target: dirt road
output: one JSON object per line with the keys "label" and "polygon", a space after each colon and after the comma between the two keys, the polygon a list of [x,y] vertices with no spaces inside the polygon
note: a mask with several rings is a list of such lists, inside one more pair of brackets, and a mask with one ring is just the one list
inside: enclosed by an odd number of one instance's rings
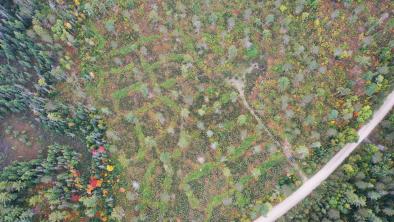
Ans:
{"label": "dirt road", "polygon": [[336,168],[340,166],[341,164],[351,153],[372,131],[384,118],[390,111],[394,105],[394,91],[392,91],[386,98],[384,102],[380,108],[375,112],[372,119],[358,131],[359,136],[359,140],[355,143],[351,143],[346,145],[319,171],[315,175],[309,179],[299,188],[283,201],[279,204],[272,208],[265,217],[261,217],[255,220],[255,222],[269,222],[274,221],[283,215],[292,208],[300,202],[305,198],[317,187],[334,172]]}

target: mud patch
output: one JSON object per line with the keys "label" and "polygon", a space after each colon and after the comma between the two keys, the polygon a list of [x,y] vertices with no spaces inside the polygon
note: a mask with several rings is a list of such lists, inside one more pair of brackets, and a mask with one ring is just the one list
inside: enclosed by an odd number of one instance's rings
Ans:
{"label": "mud patch", "polygon": [[31,123],[26,119],[22,119],[18,120],[15,116],[10,116],[12,117],[6,119],[1,125],[0,149],[2,160],[0,163],[0,169],[8,165],[14,161],[26,161],[31,160],[36,158],[42,149],[39,139],[40,135],[39,135],[35,125]]}
{"label": "mud patch", "polygon": [[36,158],[42,154],[44,155],[48,146],[55,143],[67,145],[83,155],[83,157],[88,157],[84,143],[80,139],[63,136],[52,133],[42,128],[39,123],[28,115],[11,115],[0,123],[0,169],[1,169],[15,161],[28,161]]}

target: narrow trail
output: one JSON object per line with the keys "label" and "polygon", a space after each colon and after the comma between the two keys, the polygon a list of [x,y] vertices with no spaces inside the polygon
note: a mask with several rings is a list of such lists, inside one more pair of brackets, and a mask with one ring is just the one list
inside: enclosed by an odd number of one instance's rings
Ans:
{"label": "narrow trail", "polygon": [[332,157],[330,161],[323,167],[312,177],[308,180],[300,187],[282,202],[275,206],[270,210],[266,216],[262,216],[253,222],[271,222],[276,220],[283,215],[309,195],[313,190],[317,187],[333,173],[352,152],[354,150],[355,150],[362,141],[365,140],[375,127],[383,120],[386,115],[390,112],[394,105],[394,91],[392,91],[386,98],[381,106],[374,114],[372,119],[358,131],[359,138],[356,143],[350,143],[345,145],[336,155]]}
{"label": "narrow trail", "polygon": [[282,150],[285,155],[286,156],[288,161],[291,165],[298,173],[302,180],[304,182],[308,180],[308,178],[304,173],[300,167],[298,165],[293,158],[292,152],[291,149],[291,145],[287,142],[289,141],[285,140],[282,145]]}
{"label": "narrow trail", "polygon": [[242,80],[236,79],[231,79],[227,81],[235,88],[236,88],[240,95],[242,101],[244,105],[256,120],[258,123],[269,136],[275,143],[277,146],[281,148],[284,155],[286,156],[287,160],[291,166],[295,169],[299,176],[303,181],[303,182],[307,181],[307,177],[298,165],[294,160],[292,155],[291,150],[290,144],[286,141],[282,143],[280,143],[268,128],[263,122],[261,119],[250,106],[246,99],[245,95],[244,94],[244,83]]}

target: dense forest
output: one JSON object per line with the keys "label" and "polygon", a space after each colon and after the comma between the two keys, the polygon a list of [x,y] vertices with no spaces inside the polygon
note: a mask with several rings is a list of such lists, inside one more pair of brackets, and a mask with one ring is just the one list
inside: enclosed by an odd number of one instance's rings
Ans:
{"label": "dense forest", "polygon": [[[34,159],[26,162],[15,162],[5,167],[0,174],[0,199],[1,203],[0,212],[0,220],[5,222],[26,221],[74,221],[84,217],[92,218],[92,221],[107,220],[111,214],[114,203],[114,199],[112,195],[112,182],[115,178],[114,166],[106,149],[105,124],[96,111],[83,105],[75,106],[53,99],[56,93],[54,88],[57,83],[64,80],[65,76],[62,70],[58,52],[63,46],[59,43],[55,44],[47,39],[32,37],[31,28],[40,30],[39,26],[35,28],[35,21],[41,10],[47,9],[46,3],[38,1],[8,1],[0,6],[0,39],[1,43],[0,54],[1,69],[0,78],[0,118],[4,120],[15,114],[30,117],[42,127],[49,131],[66,136],[73,140],[77,137],[82,139],[91,156],[82,158],[81,153],[86,151],[55,143],[46,147],[41,148],[42,153]],[[54,4],[52,9],[70,13]],[[48,35],[47,38],[52,38],[45,30],[41,30],[41,35]],[[89,162],[81,162],[82,159]]]}

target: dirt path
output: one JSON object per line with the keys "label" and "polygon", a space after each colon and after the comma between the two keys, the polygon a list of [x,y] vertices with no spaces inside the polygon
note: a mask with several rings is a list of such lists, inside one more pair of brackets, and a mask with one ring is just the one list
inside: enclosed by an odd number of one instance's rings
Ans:
{"label": "dirt path", "polygon": [[272,138],[276,145],[281,148],[284,155],[286,156],[287,160],[291,166],[295,169],[299,176],[303,181],[303,182],[307,181],[307,177],[295,161],[291,152],[291,145],[286,141],[282,142],[284,143],[279,142],[276,138],[266,126],[261,119],[254,111],[249,105],[244,94],[244,83],[242,80],[236,79],[227,80],[234,88],[236,88],[240,95],[242,101],[244,105],[249,111],[259,124],[269,136],[271,138]]}
{"label": "dirt path", "polygon": [[291,149],[291,145],[289,144],[287,140],[283,142],[281,147],[282,149],[282,151],[286,157],[288,161],[295,170],[297,171],[303,182],[307,181],[308,179],[307,177],[302,170],[295,161],[293,157]]}
{"label": "dirt path", "polygon": [[334,172],[336,168],[340,166],[341,164],[352,152],[363,140],[367,138],[374,128],[383,120],[386,115],[390,112],[394,105],[394,91],[392,91],[386,98],[384,102],[380,108],[375,112],[373,118],[365,125],[358,131],[359,139],[356,143],[350,143],[346,145],[319,171],[312,177],[308,180],[299,188],[283,201],[279,204],[272,208],[265,217],[263,216],[255,220],[255,222],[269,222],[274,221],[283,215],[292,208],[300,202],[305,198],[317,187]]}

